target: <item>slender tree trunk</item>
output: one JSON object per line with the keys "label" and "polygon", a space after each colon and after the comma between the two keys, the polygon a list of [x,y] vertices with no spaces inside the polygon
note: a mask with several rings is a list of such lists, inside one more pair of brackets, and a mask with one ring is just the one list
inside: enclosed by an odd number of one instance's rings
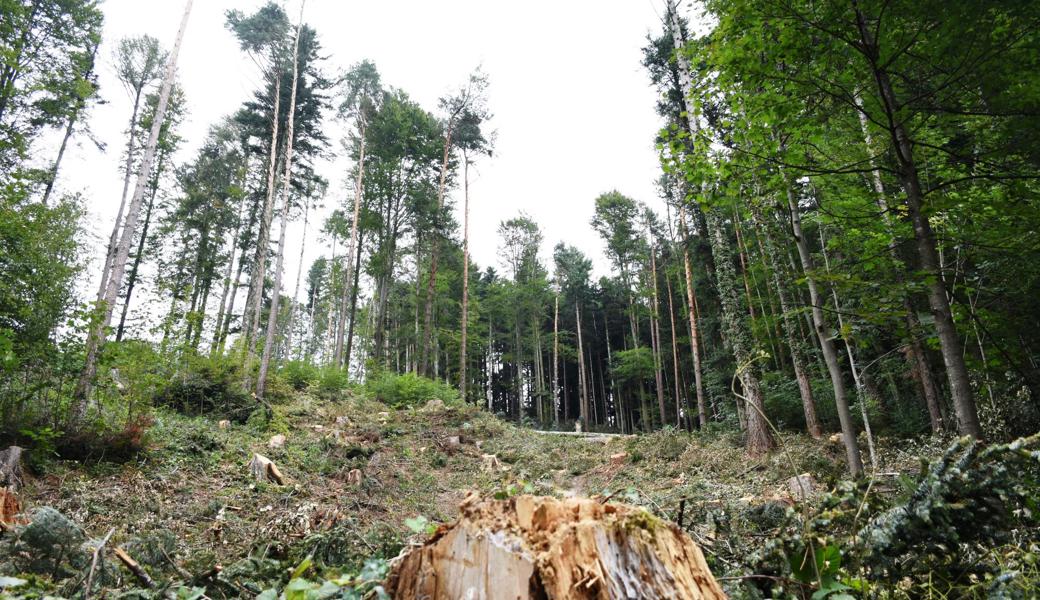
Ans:
{"label": "slender tree trunk", "polygon": [[651,272],[653,296],[653,307],[651,323],[651,334],[655,365],[655,377],[656,393],[660,422],[662,427],[667,423],[665,403],[663,364],[660,335],[660,325],[659,321],[660,307],[658,288],[655,250],[651,247]]}
{"label": "slender tree trunk", "polygon": [[310,202],[309,195],[305,200],[304,210],[303,233],[298,260],[298,266],[294,289],[293,299],[288,316],[287,331],[287,356],[291,352],[295,315],[297,306],[302,273],[304,269],[304,259],[306,244]]}
{"label": "slender tree trunk", "polygon": [[[350,243],[344,267],[350,267],[355,261],[355,255],[360,256],[359,241],[359,226],[360,210],[364,189],[363,178],[366,153],[366,138],[367,122],[364,117],[359,116],[357,121],[360,142],[359,155],[355,185],[355,193]],[[339,314],[340,315],[336,330],[336,338],[333,356],[333,364],[338,368],[342,366],[349,366],[349,351],[345,352],[348,355],[344,361],[344,338],[345,322],[349,299],[351,292],[345,283],[340,305]],[[351,308],[351,330],[353,330],[353,308]],[[357,279],[357,270],[355,266],[355,282]],[[351,279],[345,275],[345,282]]]}
{"label": "slender tree trunk", "polygon": [[560,417],[560,404],[559,367],[559,332],[558,328],[559,320],[559,290],[557,290],[555,295],[554,306],[553,335],[553,369],[552,378],[554,417],[554,425],[559,425]]}
{"label": "slender tree trunk", "polygon": [[301,4],[299,21],[294,42],[292,82],[289,109],[287,117],[285,164],[282,182],[282,212],[273,288],[264,346],[256,386],[256,396],[261,399],[264,395],[273,346],[278,327],[278,319],[285,251],[286,234],[289,218],[291,199],[290,189],[292,170],[294,135],[294,122],[299,72],[299,41],[303,25],[302,20],[305,0]]}
{"label": "slender tree trunk", "polygon": [[813,273],[814,267],[807,241],[804,237],[801,225],[800,210],[792,186],[792,182],[787,181],[785,186],[788,204],[791,232],[797,247],[810,296],[811,310],[815,331],[821,345],[822,351],[834,392],[836,406],[850,470],[853,477],[860,477],[864,471],[858,445],[857,437],[848,402],[845,385],[838,360],[838,355],[830,334],[830,327],[823,312],[823,301],[819,294]]}
{"label": "slender tree trunk", "polygon": [[[45,206],[47,206],[59,173],[60,166],[69,141],[73,134],[75,126],[86,104],[85,98],[77,97],[73,111],[70,115],[60,147],[53,165],[48,174],[47,181],[41,202]],[[83,77],[88,81],[95,67],[96,54],[99,46],[96,42],[91,51],[89,65]]]}
{"label": "slender tree trunk", "polygon": [[632,432],[631,420],[626,419],[625,407],[618,390],[614,377],[612,358],[612,350],[610,341],[609,326],[606,311],[604,311],[604,337],[606,344],[608,365],[610,365],[611,381],[611,395],[615,403],[615,410],[618,416],[619,424],[622,432],[626,432],[626,426],[628,433]]}
{"label": "slender tree trunk", "polygon": [[[230,239],[228,251],[229,260],[226,268],[220,304],[211,345],[211,354],[218,352],[223,352],[224,328],[225,317],[230,314],[234,295],[232,290],[238,287],[238,277],[232,282],[231,276],[234,271],[236,262],[236,254],[242,222],[243,214],[246,204],[243,198],[240,202],[235,228]],[[248,170],[248,165],[243,169],[242,182],[244,184]],[[240,276],[241,270],[241,256],[238,260]],[[229,295],[232,297],[232,303],[228,303]]]}
{"label": "slender tree trunk", "polygon": [[960,434],[982,438],[982,431],[963,353],[963,347],[955,326],[938,255],[936,240],[924,207],[924,196],[913,152],[913,144],[899,115],[900,106],[887,72],[881,64],[878,44],[857,0],[853,0],[861,42],[869,61],[887,121],[887,127],[898,163],[916,243],[920,266],[926,277],[927,293],[940,343],[940,347],[947,373]]}
{"label": "slender tree trunk", "polygon": [[140,101],[143,94],[143,88],[137,88],[135,92],[133,105],[129,128],[127,147],[127,157],[124,167],[124,180],[120,203],[108,245],[106,249],[105,260],[102,270],[97,297],[99,303],[103,301],[111,268],[111,264],[115,254],[120,231],[123,224],[123,219],[130,182],[133,171],[133,159],[135,147]]}
{"label": "slender tree trunk", "polygon": [[683,427],[683,423],[682,406],[680,390],[680,373],[676,326],[673,299],[673,291],[670,277],[666,274],[665,279],[667,288],[671,335],[673,374],[676,414],[676,426],[680,428]]}
{"label": "slender tree trunk", "polygon": [[585,376],[583,343],[580,308],[576,299],[575,304],[576,326],[578,345],[579,391],[580,409],[580,418],[583,431],[588,431],[589,420],[587,394]]}
{"label": "slender tree trunk", "polygon": [[[935,384],[934,376],[926,354],[917,334],[921,327],[916,311],[911,300],[909,292],[904,291],[903,300],[908,342],[907,345],[909,361],[917,376],[929,416],[931,428],[934,434],[941,433],[944,427],[940,395]],[[862,109],[862,102],[858,95],[854,97],[856,104],[860,109],[857,111],[872,169],[871,181],[876,195],[876,200],[890,237],[889,250],[895,261],[904,262],[899,254],[898,242],[886,198],[885,189],[873,155],[873,142],[867,118]],[[897,284],[904,284],[902,274],[897,274]]]}
{"label": "slender tree trunk", "polygon": [[703,389],[698,327],[695,312],[695,294],[690,256],[687,248],[688,242],[688,231],[685,221],[685,207],[680,204],[679,211],[680,232],[683,245],[682,249],[684,262],[690,330],[690,341],[693,360],[695,391],[699,423],[702,430],[708,423],[707,409]]}
{"label": "slender tree trunk", "polygon": [[76,431],[82,425],[97,369],[98,355],[112,317],[115,301],[122,284],[132,237],[136,227],[144,194],[173,85],[177,59],[192,6],[192,0],[187,0],[183,16],[174,46],[169,57],[153,124],[137,178],[134,192],[112,266],[112,271],[101,308],[103,312],[102,318],[91,329],[86,346],[84,367],[75,391],[69,417],[69,428]]}
{"label": "slender tree trunk", "polygon": [[125,329],[125,325],[128,314],[133,291],[137,282],[140,265],[143,259],[144,250],[150,226],[151,218],[160,178],[165,160],[165,152],[160,150],[155,174],[151,182],[149,196],[145,211],[145,216],[134,259],[128,278],[127,288],[115,339],[118,342],[122,340]]}
{"label": "slender tree trunk", "polygon": [[[740,295],[737,289],[736,274],[730,255],[730,245],[726,235],[723,218],[715,207],[705,213],[705,225],[711,241],[712,254],[715,258],[715,276],[722,306],[723,322],[737,366],[736,376],[740,381],[743,393],[738,408],[738,416],[744,403],[747,407],[746,446],[749,455],[756,456],[766,453],[774,447],[774,440],[767,423],[756,361],[758,357],[752,350],[753,338],[744,318],[745,308],[741,306]],[[680,77],[680,90],[682,94],[688,131],[696,137],[701,132],[696,109],[689,97],[693,90],[691,74],[688,58],[678,49],[684,48],[675,0],[667,0],[667,9]]]}
{"label": "slender tree trunk", "polygon": [[791,354],[793,367],[802,402],[807,432],[815,439],[822,439],[822,428],[816,413],[816,406],[808,370],[808,362],[803,344],[797,334],[796,322],[792,315],[796,307],[789,296],[788,290],[781,278],[781,274],[785,279],[792,278],[783,268],[777,254],[776,244],[768,222],[765,221],[757,207],[753,207],[752,212],[758,226],[764,233],[765,240],[764,244],[766,256],[770,264],[774,285],[780,299],[783,324]]}
{"label": "slender tree trunk", "polygon": [[[438,226],[435,231],[431,232],[431,245],[430,268],[425,300],[423,337],[418,369],[419,373],[425,375],[427,370],[427,362],[433,326],[433,307],[441,240]],[[440,213],[443,209],[447,174],[451,150],[454,122],[454,117],[448,121],[445,136],[445,142],[438,189],[437,217],[439,222]]]}
{"label": "slender tree trunk", "polygon": [[244,374],[248,381],[250,374],[254,347],[255,337],[259,329],[266,272],[267,257],[269,250],[270,228],[272,223],[275,198],[276,177],[278,154],[278,138],[280,126],[280,94],[281,76],[277,63],[273,65],[275,79],[272,121],[272,133],[269,150],[269,159],[266,190],[256,249],[251,270],[249,291],[242,319],[242,351],[244,355]]}
{"label": "slender tree trunk", "polygon": [[[864,428],[867,438],[868,450],[873,470],[877,471],[879,464],[874,442],[867,406],[867,400],[871,395],[865,384],[865,375],[859,371],[854,352],[845,328],[840,301],[835,287],[830,285],[831,292],[838,323],[838,331],[842,332],[842,336],[849,360],[849,364],[857,391]],[[830,278],[830,268],[823,228],[819,227],[819,234],[826,275]]]}
{"label": "slender tree trunk", "polygon": [[[460,395],[464,403],[466,399],[467,375],[467,342],[469,295],[469,212],[468,157],[463,151],[464,187],[463,249],[462,301],[461,308],[459,377]],[[542,401],[540,397],[540,406]]]}
{"label": "slender tree trunk", "polygon": [[357,251],[355,253],[355,262],[353,272],[353,281],[351,285],[352,290],[350,303],[348,332],[344,355],[344,360],[343,367],[349,370],[355,331],[357,304],[359,289],[359,282],[361,262],[363,235],[359,232]]}

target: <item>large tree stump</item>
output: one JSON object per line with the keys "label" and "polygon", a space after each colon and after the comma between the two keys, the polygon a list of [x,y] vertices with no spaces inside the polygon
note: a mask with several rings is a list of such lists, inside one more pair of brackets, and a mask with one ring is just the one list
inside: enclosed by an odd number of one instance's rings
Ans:
{"label": "large tree stump", "polygon": [[386,586],[394,599],[456,600],[615,599],[642,598],[646,599],[707,600],[726,598],[695,543],[675,525],[661,521],[642,509],[577,498],[562,500],[543,497],[521,496],[505,500],[483,500],[472,495],[460,505],[461,517],[454,525],[442,526],[429,542],[400,558],[393,566]]}

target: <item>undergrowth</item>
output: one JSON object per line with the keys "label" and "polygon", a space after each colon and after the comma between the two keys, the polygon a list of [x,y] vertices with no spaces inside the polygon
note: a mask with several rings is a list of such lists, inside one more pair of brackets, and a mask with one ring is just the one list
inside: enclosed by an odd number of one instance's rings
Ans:
{"label": "undergrowth", "polygon": [[[649,435],[588,440],[533,432],[504,422],[475,407],[459,404],[452,389],[427,379],[374,377],[362,388],[323,389],[320,375],[287,400],[253,410],[247,419],[218,428],[216,417],[194,416],[173,407],[157,408],[144,447],[133,462],[71,461],[30,450],[41,464],[22,495],[26,506],[66,533],[39,534],[25,527],[0,537],[0,574],[24,582],[5,591],[14,597],[75,596],[83,585],[93,549],[109,529],[115,531],[109,543],[130,553],[162,588],[146,590],[109,555],[94,578],[95,597],[104,587],[152,599],[167,589],[183,598],[286,597],[375,597],[388,560],[439,522],[451,521],[467,489],[502,498],[519,493],[600,495],[647,508],[656,518],[680,523],[702,548],[713,571],[733,598],[939,598],[1026,597],[1038,585],[1036,499],[1040,497],[1037,438],[986,448],[966,442],[879,440],[885,473],[854,483],[843,478],[842,449],[836,444],[782,433],[783,451],[752,461],[746,460],[738,433],[714,431],[698,434],[666,429]],[[285,486],[253,481],[244,465],[255,451],[273,459],[288,479]],[[805,503],[794,502],[786,480],[803,471],[811,474],[820,489]],[[503,465],[494,471],[481,468],[484,454],[494,454]],[[270,436],[286,435],[284,447],[270,447]],[[285,373],[286,387],[299,385]]]}

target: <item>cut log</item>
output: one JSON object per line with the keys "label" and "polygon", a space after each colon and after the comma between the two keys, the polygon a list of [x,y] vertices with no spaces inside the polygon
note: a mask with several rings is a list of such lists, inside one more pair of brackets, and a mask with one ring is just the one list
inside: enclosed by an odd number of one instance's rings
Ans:
{"label": "cut log", "polygon": [[226,420],[220,420],[218,423],[218,428],[221,430],[225,430],[229,429],[231,424],[230,421],[225,419]]}
{"label": "cut log", "polygon": [[0,487],[5,487],[10,491],[16,493],[23,483],[24,474],[22,465],[23,449],[17,446],[11,446],[0,452]]}
{"label": "cut log", "polygon": [[274,463],[269,459],[255,452],[248,466],[253,476],[259,481],[263,482],[270,481],[280,485],[284,485],[285,481],[284,477]]}
{"label": "cut log", "polygon": [[562,500],[544,497],[520,496],[505,500],[485,500],[472,495],[460,505],[461,517],[454,525],[443,527],[424,545],[400,557],[392,567],[386,586],[390,596],[398,600],[426,599],[441,600],[464,598],[475,600],[575,599],[618,600],[630,598],[692,600],[725,599],[725,594],[712,575],[698,546],[675,525],[659,520],[642,509],[577,498]]}

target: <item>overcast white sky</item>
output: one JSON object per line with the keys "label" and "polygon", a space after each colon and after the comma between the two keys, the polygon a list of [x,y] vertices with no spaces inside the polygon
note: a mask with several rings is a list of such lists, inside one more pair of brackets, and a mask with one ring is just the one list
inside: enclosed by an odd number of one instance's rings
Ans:
{"label": "overcast white sky", "polygon": [[[654,186],[659,169],[652,139],[660,124],[654,110],[656,94],[639,62],[646,35],[660,27],[661,0],[529,0],[523,3],[482,0],[412,0],[353,2],[338,0],[308,0],[304,20],[317,29],[332,75],[366,57],[377,64],[385,85],[400,87],[427,109],[436,111],[436,99],[458,87],[478,64],[490,78],[490,103],[498,136],[495,156],[478,164],[471,187],[471,230],[473,259],[482,267],[497,263],[497,224],[523,210],[539,223],[546,239],[542,257],[548,260],[552,246],[561,241],[578,246],[594,259],[597,276],[609,271],[600,240],[589,224],[596,195],[614,188],[660,209]],[[108,145],[103,153],[80,136],[62,172],[59,184],[64,191],[82,191],[88,202],[90,224],[99,248],[111,229],[121,190],[119,167],[130,103],[112,68],[113,46],[120,38],[148,33],[171,47],[183,8],[183,0],[104,0],[105,40],[99,53],[101,93],[105,103],[92,109],[88,122],[96,137]],[[211,125],[237,109],[259,85],[256,69],[224,27],[224,11],[233,8],[252,13],[264,0],[196,0],[179,61],[179,76],[187,98],[188,118],[181,131],[185,140],[178,162],[189,160]],[[331,183],[326,211],[343,202],[347,161],[339,158],[320,168]],[[302,223],[290,228],[287,280],[294,280]],[[309,234],[306,264],[325,250]],[[338,151],[342,127],[330,121],[328,135]],[[286,10],[295,19],[299,0],[287,0]],[[100,268],[93,264],[91,279]]]}

